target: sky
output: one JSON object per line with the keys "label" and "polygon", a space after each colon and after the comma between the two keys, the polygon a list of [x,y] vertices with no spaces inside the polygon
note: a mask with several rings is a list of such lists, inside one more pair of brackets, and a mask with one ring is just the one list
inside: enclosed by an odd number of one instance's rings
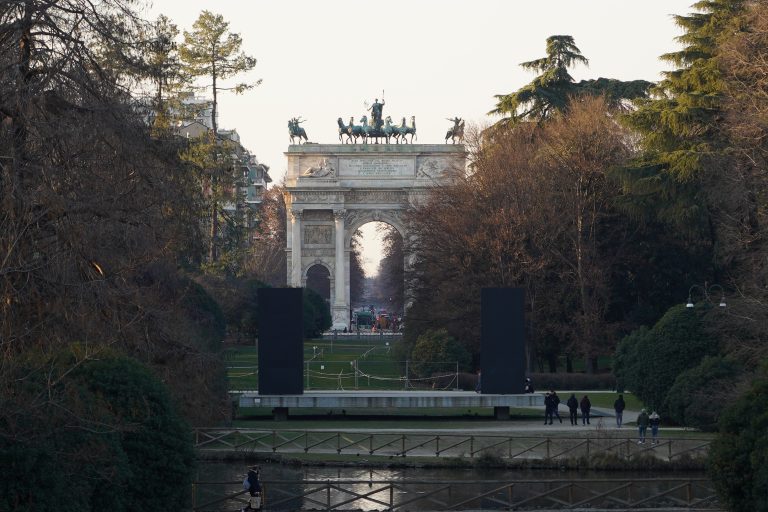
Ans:
{"label": "sky", "polygon": [[[469,123],[488,123],[498,119],[485,115],[497,104],[494,95],[513,92],[535,77],[518,64],[545,56],[545,39],[551,35],[570,34],[590,64],[570,70],[576,80],[600,77],[657,81],[669,66],[658,57],[679,48],[674,38],[681,34],[671,15],[690,13],[693,0],[536,0],[391,0],[384,2],[324,0],[155,0],[144,14],[150,20],[163,13],[182,30],[189,30],[203,9],[222,15],[230,24],[230,31],[242,35],[244,52],[258,59],[255,69],[230,83],[263,79],[262,84],[242,95],[224,94],[220,99],[219,127],[238,130],[242,144],[268,166],[274,183],[281,183],[286,167],[285,152],[289,143],[287,123],[291,117],[302,117],[310,142],[338,143],[337,118],[366,115],[366,105],[384,97],[384,117],[390,114],[395,121],[416,116],[418,143],[442,143],[451,124],[446,118],[461,117]],[[371,271],[380,257],[374,243],[368,243],[375,230],[367,229],[364,257]]]}

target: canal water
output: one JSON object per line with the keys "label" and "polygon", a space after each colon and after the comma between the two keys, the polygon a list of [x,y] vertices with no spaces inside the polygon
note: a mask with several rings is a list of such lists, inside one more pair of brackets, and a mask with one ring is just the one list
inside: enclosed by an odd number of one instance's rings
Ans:
{"label": "canal water", "polygon": [[[310,467],[261,464],[261,478],[265,483],[267,503],[283,503],[276,509],[289,510],[323,508],[320,503],[329,500],[336,505],[351,500],[339,509],[378,510],[388,508],[381,503],[402,503],[415,497],[432,495],[439,501],[457,503],[489,492],[488,498],[476,502],[467,508],[482,509],[504,508],[499,502],[511,498],[513,492],[517,499],[549,493],[575,482],[577,486],[570,485],[569,499],[578,501],[578,496],[573,497],[574,489],[588,498],[596,492],[607,492],[621,485],[625,486],[619,494],[623,499],[629,497],[634,501],[661,495],[689,478],[694,481],[692,492],[707,496],[708,481],[701,482],[705,475],[699,472],[666,472],[662,473],[634,472],[482,469],[484,468],[447,468],[367,469],[359,467]],[[242,491],[242,481],[247,470],[247,464],[239,463],[201,463],[198,469],[195,504],[199,506]],[[201,509],[206,510],[238,510],[242,503],[235,498]],[[417,500],[407,506],[407,510],[432,510],[443,508],[426,499]],[[356,500],[347,490],[360,495],[370,493],[387,485],[376,482],[396,482],[396,488],[368,495],[375,500]],[[513,489],[505,487],[510,480],[517,482]],[[589,480],[589,485],[580,484]],[[329,489],[327,482],[334,484]],[[310,492],[322,488],[320,492]]]}

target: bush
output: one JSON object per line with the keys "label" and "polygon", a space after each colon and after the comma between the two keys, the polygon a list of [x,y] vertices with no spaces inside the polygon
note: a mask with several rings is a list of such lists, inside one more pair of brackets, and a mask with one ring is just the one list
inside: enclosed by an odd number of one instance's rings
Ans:
{"label": "bush", "polygon": [[561,390],[606,390],[611,391],[616,389],[616,379],[614,375],[609,373],[599,374],[575,373],[532,373],[528,375],[531,378],[535,391],[544,391],[552,389]]}
{"label": "bush", "polygon": [[741,370],[740,364],[722,357],[705,357],[698,366],[684,372],[677,377],[667,396],[666,408],[672,420],[682,425],[698,428],[707,431],[714,431],[717,426],[717,420],[721,409],[720,404],[724,403],[735,394],[735,382]]}
{"label": "bush", "polygon": [[731,406],[722,413],[719,423],[719,432],[712,444],[709,452],[708,471],[723,501],[729,510],[736,512],[743,512],[759,510],[768,510],[768,403],[765,399],[768,394],[768,368],[764,367],[761,375],[753,384],[750,390],[744,394]]}
{"label": "bush", "polygon": [[[1,399],[5,416],[0,419],[5,434],[0,440],[0,510],[110,511],[183,509],[189,502],[189,490],[193,473],[194,454],[190,432],[176,414],[164,386],[140,363],[122,356],[112,355],[79,363],[72,352],[53,359],[18,365],[17,374],[23,381],[16,396]],[[35,401],[37,407],[28,407],[30,400]]]}
{"label": "bush", "polygon": [[456,366],[450,366],[446,363],[454,364],[458,361],[460,370],[468,370],[471,363],[471,355],[464,346],[448,334],[444,328],[436,330],[428,330],[417,339],[411,354],[411,370],[419,377],[428,377],[438,373],[445,373],[449,369],[454,372]]}
{"label": "bush", "polygon": [[642,328],[630,334],[622,340],[617,348],[614,369],[621,389],[625,387],[634,393],[643,403],[665,415],[670,415],[664,407],[668,393],[678,375],[696,366],[701,359],[708,355],[713,355],[717,352],[718,342],[713,336],[705,333],[699,317],[700,311],[687,309],[683,304],[672,308],[650,329]]}
{"label": "bush", "polygon": [[303,314],[304,336],[307,338],[314,338],[318,337],[332,326],[332,321],[329,304],[318,293],[309,288],[304,288],[303,295]]}

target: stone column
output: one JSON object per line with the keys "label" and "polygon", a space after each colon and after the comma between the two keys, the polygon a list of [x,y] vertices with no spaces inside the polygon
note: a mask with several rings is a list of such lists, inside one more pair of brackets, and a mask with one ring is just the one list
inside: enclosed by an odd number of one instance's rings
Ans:
{"label": "stone column", "polygon": [[348,326],[348,302],[346,296],[346,287],[347,278],[345,270],[345,252],[344,248],[345,222],[346,211],[342,209],[338,210],[334,210],[335,228],[335,296],[332,313],[333,319],[333,324],[332,329],[342,330]]}
{"label": "stone column", "polygon": [[292,209],[291,214],[292,244],[291,242],[291,265],[290,286],[295,287],[302,287],[301,270],[301,259],[302,255],[301,242],[301,228],[302,210]]}

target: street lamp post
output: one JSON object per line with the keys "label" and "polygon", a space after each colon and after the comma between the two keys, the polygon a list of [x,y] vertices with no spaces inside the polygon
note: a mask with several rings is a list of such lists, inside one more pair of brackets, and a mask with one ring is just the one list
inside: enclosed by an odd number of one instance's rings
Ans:
{"label": "street lamp post", "polygon": [[711,298],[711,295],[715,288],[719,289],[721,297],[718,306],[724,308],[727,306],[724,295],[724,290],[722,286],[718,284],[709,284],[705,282],[703,286],[694,284],[689,289],[688,298],[686,304],[686,308],[694,308],[694,304],[692,294],[695,289],[699,290],[702,294],[705,300],[710,303],[714,303]]}

